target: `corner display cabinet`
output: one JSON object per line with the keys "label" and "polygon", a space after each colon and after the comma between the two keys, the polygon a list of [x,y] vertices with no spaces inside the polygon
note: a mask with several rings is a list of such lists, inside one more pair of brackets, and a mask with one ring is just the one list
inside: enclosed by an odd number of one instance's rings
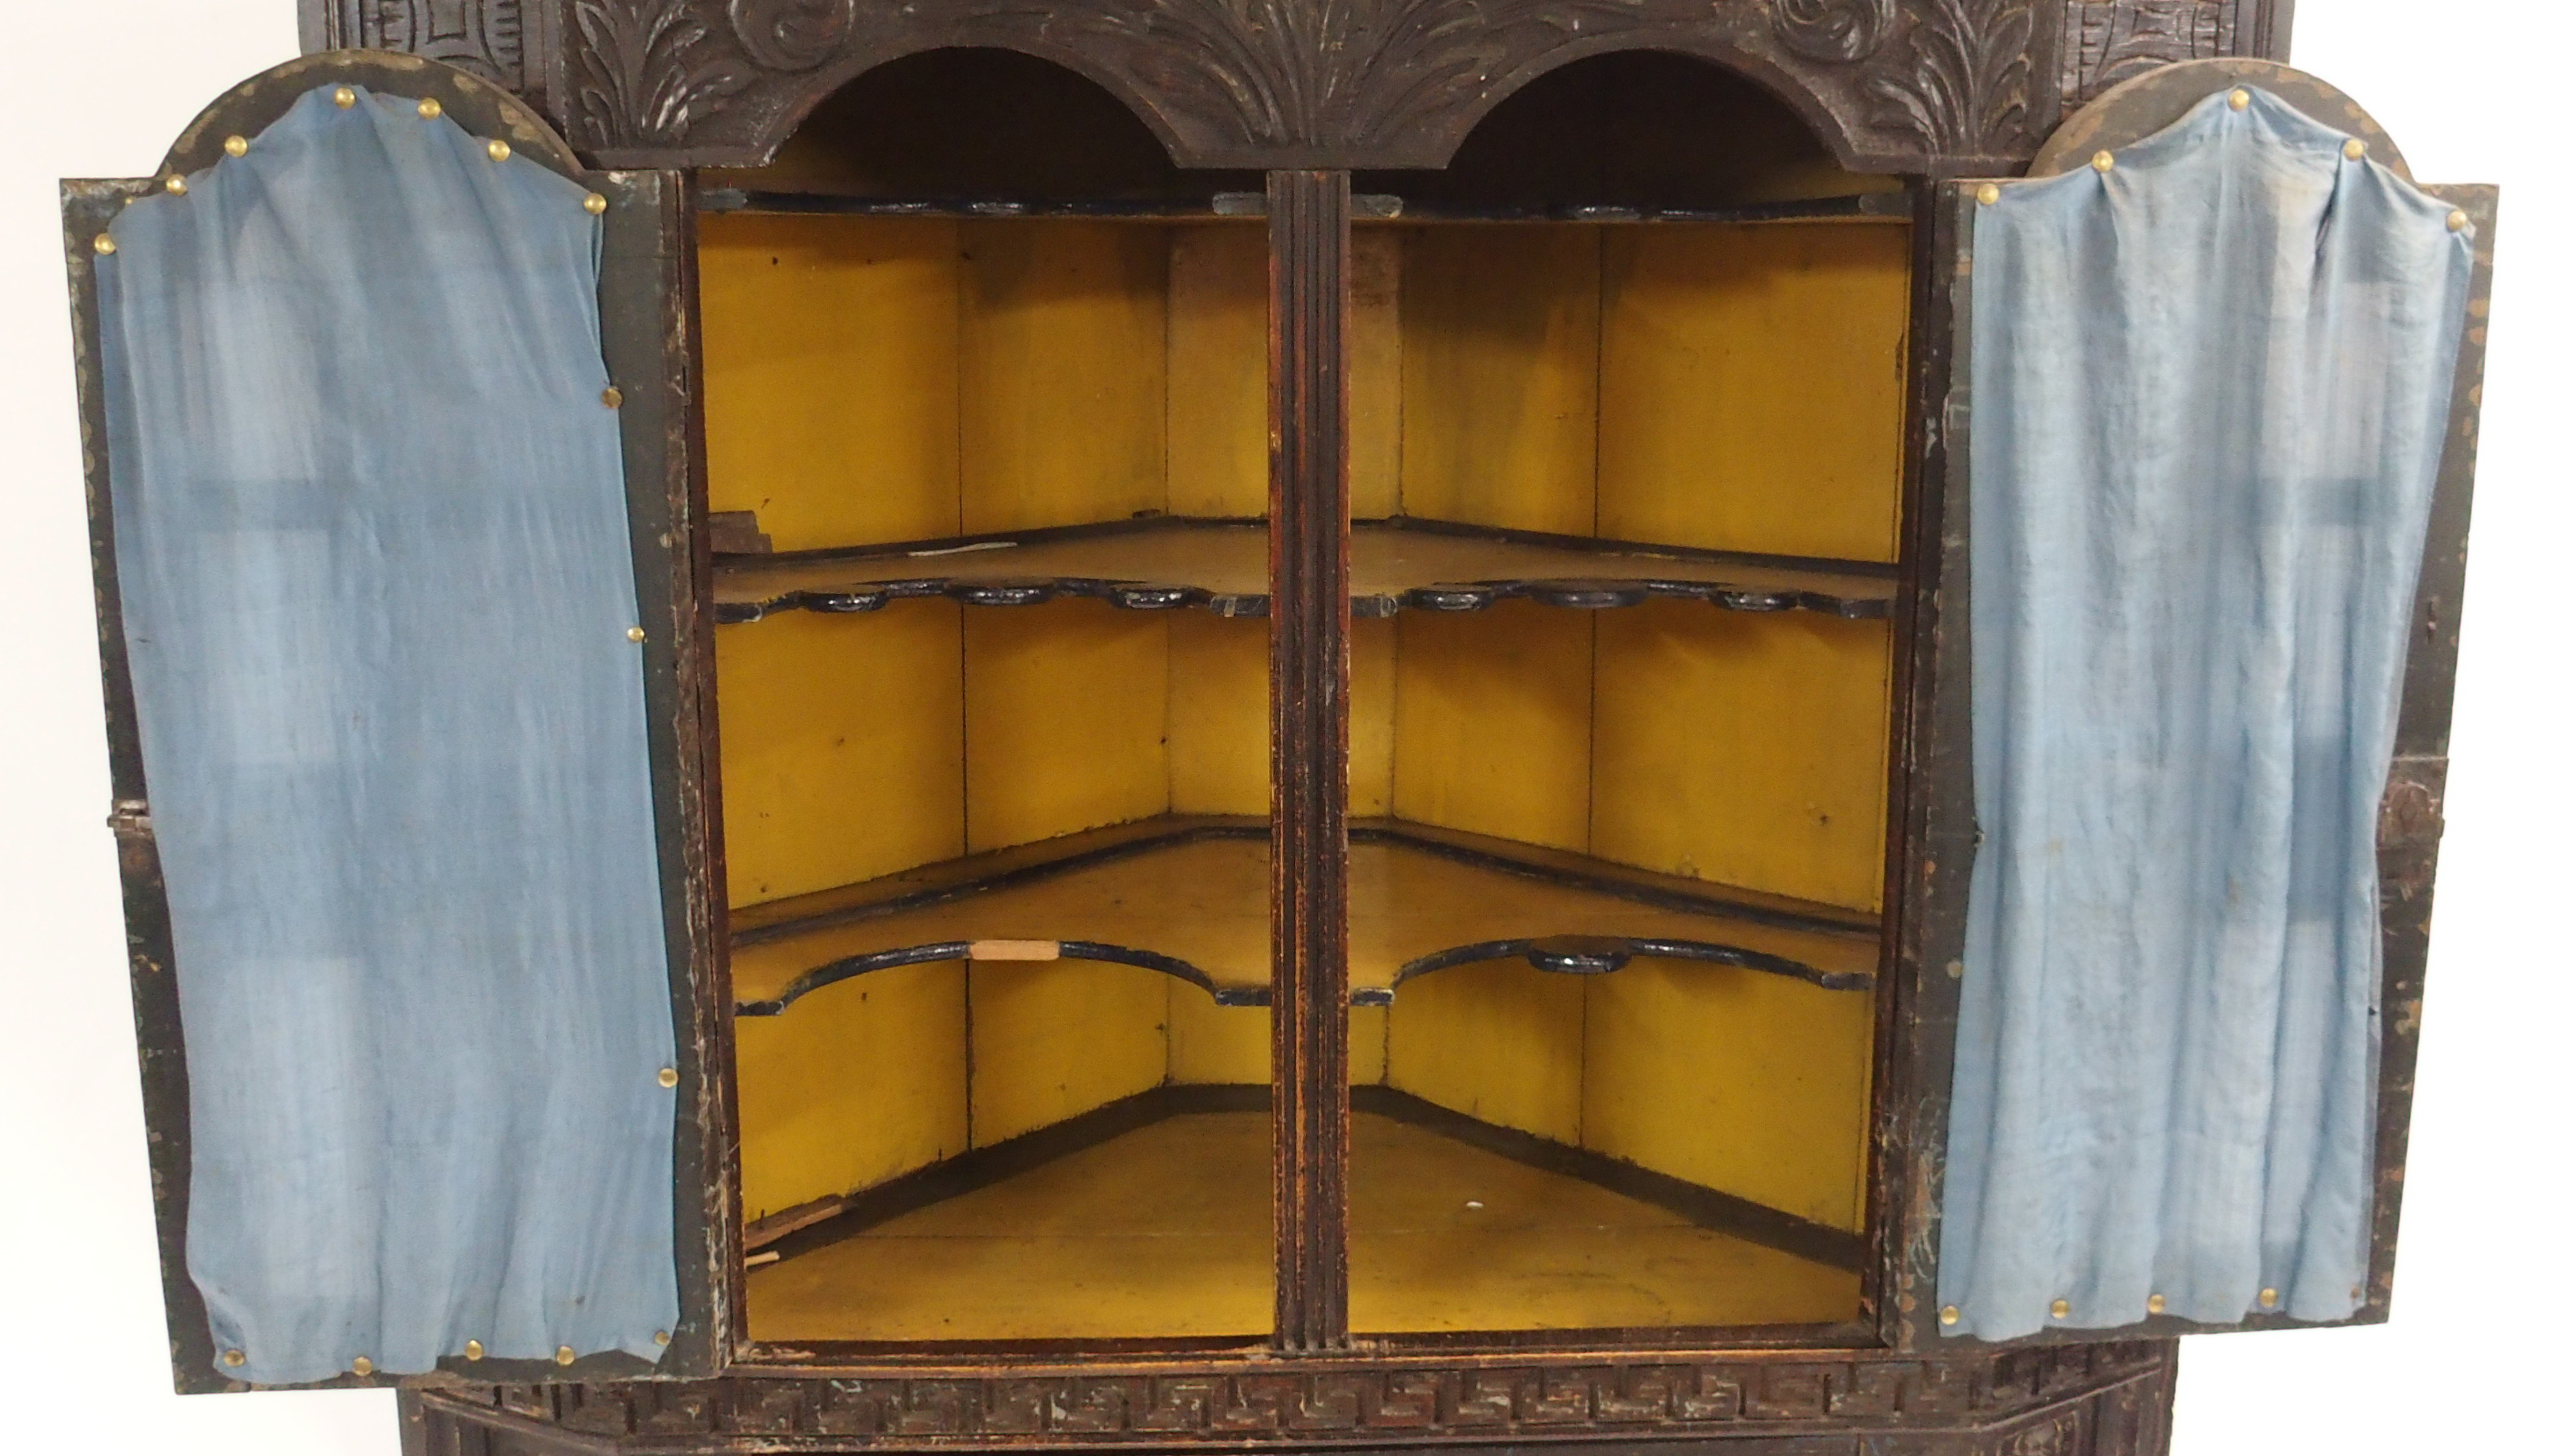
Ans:
{"label": "corner display cabinet", "polygon": [[726,0],[304,4],[306,53],[215,99],[150,177],[65,185],[108,722],[173,1366],[183,1391],[395,1383],[411,1453],[1637,1446],[1714,1456],[2163,1452],[2180,1336],[2383,1320],[2389,1308],[2474,464],[2495,192],[2425,183],[2347,97],[2282,64],[2286,6],[2266,0]]}

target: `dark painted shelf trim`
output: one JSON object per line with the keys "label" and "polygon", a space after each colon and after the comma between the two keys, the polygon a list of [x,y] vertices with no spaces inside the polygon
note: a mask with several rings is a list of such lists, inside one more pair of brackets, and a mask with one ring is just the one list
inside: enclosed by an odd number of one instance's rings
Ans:
{"label": "dark painted shelf trim", "polygon": [[1835,221],[1911,222],[1912,193],[1899,191],[1857,194],[1838,197],[1705,207],[1664,207],[1619,204],[1556,204],[1505,207],[1466,207],[1421,203],[1404,204],[1391,218],[1403,222],[1526,222],[1753,224]]}
{"label": "dark painted shelf trim", "polygon": [[[1759,613],[1806,609],[1849,620],[1880,619],[1893,615],[1897,570],[1892,564],[1723,551],[1477,526],[1408,516],[1359,524],[1403,531],[1607,556],[1633,554],[1680,561],[1824,572],[1869,579],[1874,587],[1866,596],[1645,576],[1491,578],[1411,587],[1392,594],[1361,592],[1351,598],[1354,617],[1390,617],[1405,609],[1445,612],[1480,611],[1501,601],[1525,599],[1562,608],[1611,610],[1654,598],[1708,601],[1727,610]],[[791,609],[844,615],[877,611],[899,598],[943,597],[978,606],[1031,606],[1059,599],[1093,598],[1137,611],[1203,606],[1225,618],[1267,618],[1267,593],[1219,593],[1200,585],[1125,577],[1062,575],[971,580],[919,572],[909,577],[853,583],[834,590],[799,589],[752,602],[718,602],[714,614],[719,625],[748,624]],[[1263,521],[1155,517],[1136,520],[843,549],[719,556],[717,571],[740,574],[758,567],[883,560],[919,554],[946,554],[1055,541],[1126,536],[1178,526],[1264,530]]]}
{"label": "dark painted shelf trim", "polygon": [[[716,187],[699,192],[698,211],[709,214],[957,218],[963,219],[1069,218],[1138,222],[1256,220],[1268,215],[1263,192],[1223,192],[1201,198],[984,198],[863,195],[797,189]],[[1707,207],[1662,207],[1623,204],[1553,204],[1489,208],[1408,202],[1391,194],[1355,194],[1350,217],[1363,222],[1517,222],[1748,224],[1834,221],[1911,221],[1911,193],[1880,192],[1838,197]]]}
{"label": "dark painted shelf trim", "polygon": [[[753,214],[992,219],[1016,218],[1078,218],[1132,221],[1209,221],[1247,215],[1224,210],[1222,196],[1175,199],[1015,199],[857,195],[808,190],[722,188],[704,189],[699,195],[698,211],[709,214]],[[1264,215],[1263,197],[1256,215]]]}
{"label": "dark painted shelf trim", "polygon": [[[1265,839],[1265,821],[1242,816],[1165,816],[929,866],[873,884],[877,892],[831,891],[798,898],[827,902],[799,916],[744,923],[732,933],[733,944],[749,946],[1020,884],[1207,839]],[[1840,910],[1813,914],[1774,897],[1708,888],[1583,856],[1388,820],[1353,822],[1350,843],[1389,843],[1464,864],[1660,907],[1812,932],[1865,936],[1874,932],[1865,919]],[[1406,963],[1389,988],[1355,988],[1350,1005],[1389,1005],[1398,987],[1415,978],[1462,965],[1519,957],[1545,974],[1610,975],[1641,956],[1701,961],[1781,976],[1833,990],[1867,990],[1875,984],[1869,973],[1825,971],[1779,956],[1721,943],[1678,939],[1566,935],[1481,942],[1446,949]],[[868,974],[904,966],[970,959],[975,942],[963,939],[887,949],[831,961],[800,974],[776,996],[736,1002],[737,1016],[777,1016],[813,991]],[[1222,987],[1201,968],[1178,957],[1102,942],[1058,939],[1057,958],[1119,964],[1158,972],[1207,989],[1219,1006],[1270,1005],[1268,987]]]}

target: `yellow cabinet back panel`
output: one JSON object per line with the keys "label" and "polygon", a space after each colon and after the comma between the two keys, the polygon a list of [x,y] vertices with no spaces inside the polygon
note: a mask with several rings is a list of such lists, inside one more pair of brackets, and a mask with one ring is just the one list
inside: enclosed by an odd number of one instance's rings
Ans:
{"label": "yellow cabinet back panel", "polygon": [[1908,229],[1890,224],[1617,227],[1605,236],[1596,535],[1619,539],[1754,552],[1888,562],[1896,557],[1910,259]]}
{"label": "yellow cabinet back panel", "polygon": [[1110,964],[1062,961],[973,964],[969,967],[973,1069],[973,1137],[978,1146],[995,1143],[1162,1084],[1168,1068],[1168,977],[1146,970]]}
{"label": "yellow cabinet back panel", "polygon": [[1265,619],[1223,618],[1204,611],[1184,610],[1162,613],[1167,629],[1169,808],[1178,813],[1265,815],[1270,804],[1269,635]]}
{"label": "yellow cabinet back panel", "polygon": [[1351,235],[1350,298],[1347,316],[1349,468],[1352,518],[1367,519],[1396,515],[1402,511],[1403,337],[1401,326],[1403,231],[1359,226]]}
{"label": "yellow cabinet back panel", "polygon": [[898,967],[861,978],[777,1018],[744,1017],[734,1021],[743,1204],[746,1219],[873,1185],[963,1151],[968,1145],[966,968],[960,963]]}
{"label": "yellow cabinet back panel", "polygon": [[1595,613],[1593,854],[1638,866],[1870,911],[1879,907],[1888,776],[1889,631],[1885,621],[1849,621],[1809,612],[1740,614],[1697,602],[1650,602],[1636,609]]}
{"label": "yellow cabinet back panel", "polygon": [[1563,1143],[1578,1142],[1583,1078],[1585,979],[1541,972],[1516,959],[1443,970],[1405,984],[1389,1011],[1388,1085],[1455,1111]]}
{"label": "yellow cabinet back panel", "polygon": [[1200,517],[1261,517],[1268,509],[1267,310],[1269,267],[1266,232],[1258,226],[1223,224],[1170,229],[1167,330],[1167,509],[1171,514]]}
{"label": "yellow cabinet back panel", "polygon": [[960,658],[960,609],[952,602],[914,600],[867,617],[848,619],[797,612],[715,630],[729,902],[744,905],[848,884],[964,853],[966,820]]}
{"label": "yellow cabinet back panel", "polygon": [[941,220],[704,215],[698,221],[707,489],[712,511],[754,511],[778,551],[940,537],[959,531],[959,268],[956,224]]}
{"label": "yellow cabinet back panel", "polygon": [[1595,613],[1511,602],[1474,613],[1409,612],[1397,618],[1396,720],[1391,766],[1394,811],[1402,818],[1563,849],[1582,850],[1587,846],[1590,719]]}
{"label": "yellow cabinet back panel", "polygon": [[965,608],[966,849],[978,852],[1166,812],[1169,801],[1168,707],[1168,624],[1165,613],[1124,611],[1103,601],[1083,599],[1029,607]]}
{"label": "yellow cabinet back panel", "polygon": [[962,529],[970,534],[1117,519],[1166,508],[1166,301],[1170,239],[1166,229],[1087,221],[1041,219],[962,224],[958,233],[962,262],[961,349]]}
{"label": "yellow cabinet back panel", "polygon": [[1646,959],[1587,983],[1584,1147],[1839,1228],[1858,1229],[1861,1223],[1872,1011],[1868,992],[1827,990],[1792,980],[1713,965]]}
{"label": "yellow cabinet back panel", "polygon": [[[1402,273],[1402,504],[1407,514],[1473,524],[1581,535],[1594,531],[1601,231],[1574,225],[1424,227],[1408,230]],[[1360,353],[1354,363],[1382,363],[1379,356]]]}

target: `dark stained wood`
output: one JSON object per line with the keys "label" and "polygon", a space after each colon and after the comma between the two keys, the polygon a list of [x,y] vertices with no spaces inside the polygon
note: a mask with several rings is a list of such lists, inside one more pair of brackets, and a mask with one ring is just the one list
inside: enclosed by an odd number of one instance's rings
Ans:
{"label": "dark stained wood", "polygon": [[[791,608],[848,615],[878,610],[899,599],[937,595],[976,605],[1033,605],[1059,599],[1098,598],[1138,611],[1198,606],[1231,618],[1269,614],[1266,528],[1262,522],[1157,518],[834,551],[751,552],[722,557],[714,579],[719,621],[748,623]],[[1735,612],[1809,610],[1854,619],[1884,617],[1893,608],[1895,569],[1877,564],[1722,552],[1396,518],[1357,526],[1350,585],[1353,616],[1389,616],[1401,610],[1471,611],[1514,600],[1585,609],[1633,606],[1650,598],[1705,600]]]}
{"label": "dark stained wood", "polygon": [[739,1212],[728,1028],[717,782],[711,613],[698,584],[709,563],[705,477],[701,463],[692,211],[682,173],[641,171],[587,177],[587,184],[605,195],[599,303],[603,362],[623,400],[618,409],[645,675],[651,763],[681,1099],[676,1126],[676,1254],[682,1315],[659,1367],[666,1373],[703,1373],[718,1367],[738,1310],[730,1278]]}
{"label": "dark stained wood", "polygon": [[993,47],[1042,57],[1087,75],[1122,103],[1186,166],[1441,166],[1486,111],[1536,77],[1579,57],[1636,49],[1699,57],[1747,76],[1809,120],[1828,149],[1863,171],[1952,170],[1957,159],[2023,160],[2047,127],[2111,85],[2166,61],[2231,55],[2285,57],[2290,0],[1761,0],[1752,3],[1614,0],[1322,0],[1278,6],[1266,0],[968,0],[927,7],[871,7],[772,0],[300,0],[304,51],[370,47],[427,54],[514,91],[610,165],[757,165],[820,103],[854,77],[935,48]]}
{"label": "dark stained wood", "polygon": [[1275,1339],[1279,1350],[1319,1352],[1346,1343],[1347,919],[1348,623],[1345,319],[1349,260],[1349,180],[1343,171],[1274,171],[1268,175],[1271,346],[1269,551],[1271,686],[1274,1107],[1277,1172]]}
{"label": "dark stained wood", "polygon": [[1291,1447],[1352,1453],[1456,1445],[1470,1452],[1588,1456],[2163,1456],[2176,1358],[2170,1341],[1913,1358],[1877,1350],[1748,1351],[1733,1358],[1628,1347],[1570,1355],[1539,1352],[1462,1356],[1431,1351],[1269,1360],[1240,1352],[1215,1359],[1013,1360],[999,1373],[865,1359],[801,1376],[750,1375],[705,1382],[442,1388],[409,1395],[419,1448],[440,1456],[492,1451],[672,1453],[747,1449],[815,1453],[939,1448],[1033,1450],[1075,1446],[1212,1451]]}
{"label": "dark stained wood", "polygon": [[2496,186],[2432,186],[2428,190],[2468,212],[2476,233],[2471,300],[2417,590],[2394,756],[2378,830],[2379,889],[2383,943],[2382,1043],[2377,1075],[2376,1187],[2366,1307],[2353,1322],[2381,1322],[2391,1313],[2437,861],[2445,826],[2443,808],[2487,345],[2499,200]]}

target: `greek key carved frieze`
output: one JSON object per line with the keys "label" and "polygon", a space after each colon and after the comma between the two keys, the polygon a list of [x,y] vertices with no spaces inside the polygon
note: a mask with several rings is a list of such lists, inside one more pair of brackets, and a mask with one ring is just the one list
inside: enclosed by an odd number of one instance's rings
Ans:
{"label": "greek key carved frieze", "polygon": [[[849,1379],[760,1378],[566,1387],[500,1387],[472,1398],[506,1413],[597,1436],[727,1435],[867,1437],[888,1444],[958,1437],[1280,1438],[1385,1440],[1454,1436],[1670,1434],[1748,1425],[1816,1429],[1998,1422],[2154,1373],[2170,1358],[2162,1342],[2036,1348],[1966,1360],[1917,1361],[1879,1356],[1592,1366],[1223,1373],[1204,1370],[1151,1375]],[[2045,1441],[2062,1423],[2013,1430],[2014,1440]]]}

